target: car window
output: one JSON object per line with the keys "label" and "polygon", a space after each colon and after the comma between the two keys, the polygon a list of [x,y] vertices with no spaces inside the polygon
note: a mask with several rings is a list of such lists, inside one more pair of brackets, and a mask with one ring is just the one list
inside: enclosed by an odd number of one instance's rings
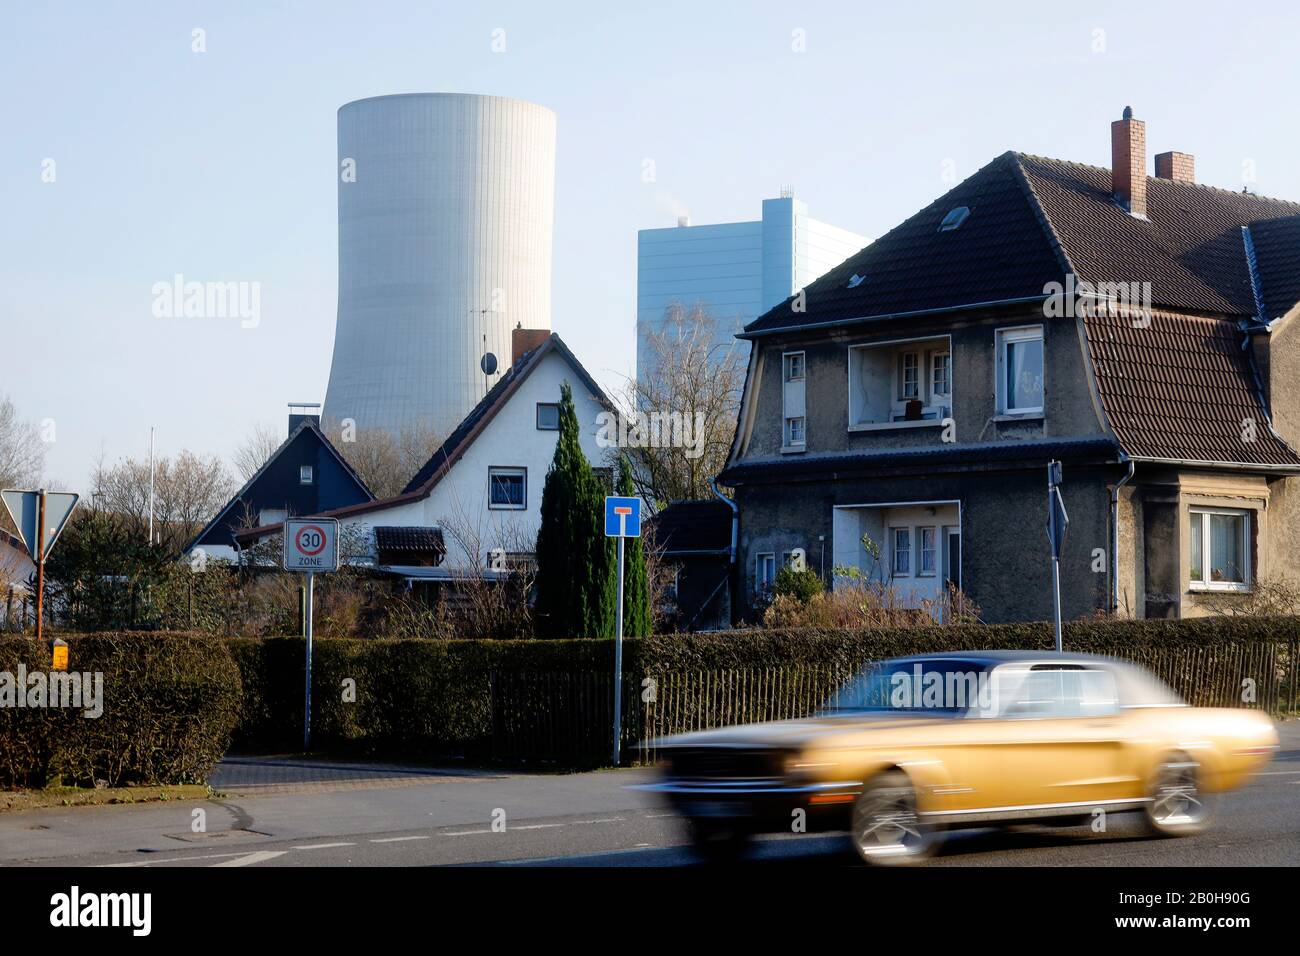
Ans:
{"label": "car window", "polygon": [[999,717],[1015,718],[1093,717],[1114,714],[1118,709],[1118,698],[1114,676],[1107,670],[1075,667],[1068,668],[1036,667],[1028,671],[1007,675],[1008,679],[999,683]]}

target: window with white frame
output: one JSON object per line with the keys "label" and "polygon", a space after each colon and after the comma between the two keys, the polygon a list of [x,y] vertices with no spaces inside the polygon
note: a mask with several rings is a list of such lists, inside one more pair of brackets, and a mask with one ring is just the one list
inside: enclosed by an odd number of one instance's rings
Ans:
{"label": "window with white frame", "polygon": [[783,425],[782,446],[785,451],[798,451],[806,448],[806,410],[805,395],[806,357],[804,352],[783,352]]}
{"label": "window with white frame", "polygon": [[907,527],[899,527],[892,530],[892,555],[891,564],[893,576],[910,576],[912,560],[912,530]]}
{"label": "window with white frame", "polygon": [[515,467],[490,467],[489,472],[490,492],[489,509],[522,510],[526,508],[526,469]]}
{"label": "window with white frame", "polygon": [[1194,589],[1219,590],[1248,590],[1250,582],[1250,511],[1194,507],[1189,510],[1189,526],[1190,586]]}
{"label": "window with white frame", "polygon": [[998,330],[996,334],[996,389],[999,415],[1041,414],[1044,407],[1044,350],[1042,326]]}
{"label": "window with white frame", "polygon": [[311,485],[314,480],[314,470],[312,465],[302,465],[300,468],[300,485]]}
{"label": "window with white frame", "polygon": [[952,357],[949,339],[945,336],[912,341],[852,346],[848,349],[849,379],[849,428],[886,428],[929,423],[937,425],[952,415]]}
{"label": "window with white frame", "polygon": [[755,563],[755,589],[760,595],[770,592],[775,583],[776,571],[776,558],[774,552],[756,554]]}
{"label": "window with white frame", "polygon": [[920,527],[918,531],[919,537],[918,574],[922,576],[933,576],[937,574],[938,562],[936,527]]}

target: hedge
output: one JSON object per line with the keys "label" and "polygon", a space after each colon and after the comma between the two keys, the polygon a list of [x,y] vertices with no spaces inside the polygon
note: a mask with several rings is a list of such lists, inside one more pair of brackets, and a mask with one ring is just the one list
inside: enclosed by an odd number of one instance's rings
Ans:
{"label": "hedge", "polygon": [[[243,700],[239,669],[225,645],[205,637],[164,633],[106,633],[65,637],[70,647],[70,672],[102,675],[101,715],[88,719],[85,709],[16,707],[12,698],[0,706],[0,787],[40,787],[58,784],[88,786],[202,782],[227,749]],[[13,687],[22,664],[28,674],[50,672],[50,646],[24,637],[0,637],[0,669]]]}
{"label": "hedge", "polygon": [[[545,678],[612,673],[614,644],[607,640],[448,641],[363,639],[328,639],[315,642],[313,657],[313,747],[346,751],[491,756],[493,733],[499,733],[501,700],[494,711],[493,674],[530,674]],[[1050,623],[840,631],[760,629],[628,639],[624,643],[624,672],[631,698],[642,677],[669,672],[816,666],[841,670],[883,658],[927,651],[1053,648]],[[1300,618],[1216,617],[1181,621],[1076,621],[1065,625],[1065,646],[1070,650],[1128,657],[1148,664],[1177,686],[1180,674],[1194,683],[1197,647],[1216,654],[1260,643],[1290,647],[1283,657],[1294,676],[1294,649],[1300,638]],[[251,751],[295,750],[301,747],[303,646],[301,638],[231,639],[227,642],[242,672],[245,700],[234,746]],[[569,710],[554,699],[572,684],[550,681],[551,691],[538,690],[535,706]],[[355,702],[344,701],[345,680],[355,681]],[[514,722],[539,719],[534,714],[506,714]],[[602,693],[595,683],[581,692]],[[513,708],[525,706],[511,697]]]}

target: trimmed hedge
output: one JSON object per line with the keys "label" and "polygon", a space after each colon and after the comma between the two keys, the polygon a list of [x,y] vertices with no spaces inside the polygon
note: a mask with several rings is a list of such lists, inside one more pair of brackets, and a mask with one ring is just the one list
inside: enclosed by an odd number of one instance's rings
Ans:
{"label": "trimmed hedge", "polygon": [[[205,637],[164,633],[107,633],[64,637],[70,646],[70,672],[102,675],[102,715],[87,719],[84,709],[0,707],[0,787],[41,787],[56,784],[92,786],[99,780],[111,785],[201,783],[226,750],[243,701],[239,669],[224,644]],[[27,637],[0,638],[0,670],[16,679],[20,662],[29,674],[50,672],[50,648]]]}
{"label": "trimmed hedge", "polygon": [[[313,655],[313,747],[361,752],[410,752],[490,757],[495,728],[492,675],[501,672],[542,675],[610,674],[613,667],[613,642],[606,640],[458,641],[328,639],[315,641]],[[642,676],[673,671],[779,668],[794,665],[851,668],[871,660],[930,651],[1003,649],[1049,649],[1054,645],[1051,624],[1041,623],[844,631],[762,629],[628,639],[624,643],[624,667],[631,697]],[[1065,625],[1065,645],[1069,650],[1122,656],[1148,663],[1177,685],[1179,672],[1195,667],[1194,648],[1216,649],[1261,643],[1294,647],[1300,639],[1300,618],[1217,617],[1182,621],[1077,621]],[[301,747],[303,644],[300,638],[227,640],[243,676],[244,706],[234,746],[256,752],[295,750]],[[344,680],[355,680],[356,701],[344,701]],[[507,714],[508,720],[536,720],[536,714]]]}

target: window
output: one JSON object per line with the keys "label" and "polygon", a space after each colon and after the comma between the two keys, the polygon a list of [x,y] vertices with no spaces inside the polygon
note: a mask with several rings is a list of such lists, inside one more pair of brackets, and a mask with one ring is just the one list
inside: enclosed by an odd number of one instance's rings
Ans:
{"label": "window", "polygon": [[1250,541],[1248,512],[1222,509],[1193,508],[1189,515],[1190,586],[1194,589],[1225,590],[1247,590],[1249,585],[1249,559]]}
{"label": "window", "polygon": [[952,357],[949,339],[945,337],[871,345],[851,346],[848,351],[849,377],[849,428],[856,430],[938,424],[952,415]]}
{"label": "window", "polygon": [[806,357],[804,352],[783,352],[783,406],[782,451],[803,451],[806,446],[805,391],[806,365]]}
{"label": "window", "polygon": [[806,444],[805,437],[805,418],[801,416],[786,419],[784,445],[788,447]]}
{"label": "window", "polygon": [[1044,373],[1043,333],[1041,325],[1030,328],[1000,330],[996,333],[997,343],[997,389],[999,413],[1011,415],[1041,413],[1043,409]]}
{"label": "window", "polygon": [[805,355],[801,352],[796,353],[788,353],[784,355],[785,365],[785,382],[803,381],[805,377],[804,365],[805,361]]}
{"label": "window", "polygon": [[933,352],[931,356],[931,394],[937,399],[941,397],[947,399],[951,394],[951,354],[947,352]]}
{"label": "window", "polygon": [[279,523],[286,521],[288,514],[287,510],[281,509],[263,509],[259,511],[258,520],[258,524],[262,526]]}
{"label": "window", "polygon": [[770,592],[775,582],[776,570],[775,553],[760,553],[756,554],[755,584],[756,592],[762,595]]}
{"label": "window", "polygon": [[918,352],[904,352],[899,355],[899,387],[898,396],[899,400],[909,401],[920,397],[919,360]]}
{"label": "window", "polygon": [[1114,675],[1108,671],[1072,666],[1035,665],[1028,673],[1009,667],[999,677],[998,696],[1002,704],[1001,717],[1012,718],[1102,717],[1118,712],[1118,695]]}
{"label": "window", "polygon": [[893,533],[893,546],[892,567],[894,575],[903,576],[909,576],[911,572],[911,528],[894,528]]}
{"label": "window", "polygon": [[966,220],[970,214],[970,209],[965,206],[959,206],[954,208],[947,213],[941,223],[939,229],[940,232],[951,231],[958,229]]}
{"label": "window", "polygon": [[536,429],[541,430],[559,430],[560,425],[559,414],[559,405],[554,403],[536,403]]}
{"label": "window", "polygon": [[919,531],[920,547],[918,571],[919,575],[932,576],[937,573],[936,527],[921,527]]}
{"label": "window", "polygon": [[300,485],[312,485],[314,478],[313,466],[309,465],[300,466]]}
{"label": "window", "polygon": [[492,467],[489,471],[490,497],[489,507],[496,509],[512,509],[521,510],[526,508],[526,468]]}

